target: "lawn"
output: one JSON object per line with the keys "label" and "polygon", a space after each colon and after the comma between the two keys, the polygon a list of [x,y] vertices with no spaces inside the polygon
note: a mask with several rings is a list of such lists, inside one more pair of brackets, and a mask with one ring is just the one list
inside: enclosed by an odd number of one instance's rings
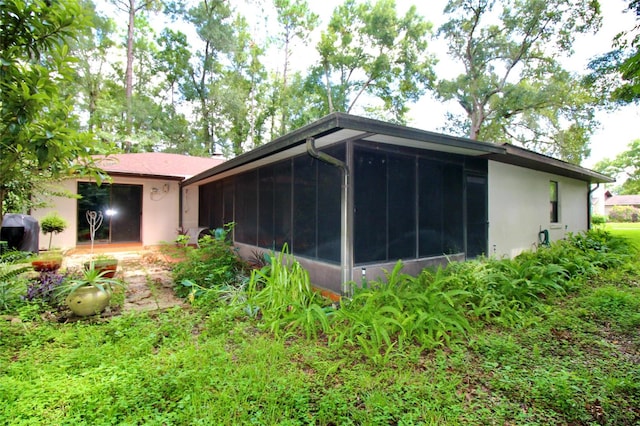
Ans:
{"label": "lawn", "polygon": [[[480,301],[464,308],[481,316],[468,315],[470,327],[463,333],[451,333],[428,347],[402,339],[398,333],[376,353],[369,350],[374,340],[339,342],[336,337],[349,335],[345,328],[308,337],[298,330],[273,335],[273,325],[259,315],[251,315],[222,303],[199,303],[192,307],[60,323],[48,321],[27,304],[16,316],[7,316],[0,323],[0,424],[31,425],[98,425],[271,424],[294,425],[528,424],[533,425],[640,424],[640,270],[636,266],[637,259],[623,263],[609,253],[598,258],[616,261],[617,267],[606,267],[595,274],[594,263],[572,255],[570,275],[555,268],[542,268],[539,262],[527,269],[522,266],[534,258],[526,255],[520,262],[492,263],[492,269],[512,269],[521,278],[500,284],[498,272],[491,270],[484,277],[510,294],[528,285],[526,295],[505,299],[499,311],[478,310]],[[533,284],[554,269],[566,278],[562,288],[532,295]],[[455,279],[471,269],[477,275],[482,263],[458,268],[459,275],[441,276],[443,282],[467,285]],[[541,250],[541,256],[560,258],[569,251],[555,248]],[[367,293],[363,307],[392,288],[384,285],[374,293]],[[448,291],[445,299],[473,301],[464,293]],[[388,298],[385,313],[398,313],[393,297]],[[435,304],[445,289],[430,296]],[[412,283],[394,277],[399,287]],[[354,317],[357,312],[346,306],[342,308]],[[547,280],[545,289],[553,290],[555,285]],[[294,303],[286,311],[296,311]],[[404,323],[403,333],[411,329]]]}
{"label": "lawn", "polygon": [[622,236],[629,239],[636,247],[640,248],[640,221],[635,223],[605,223],[605,229],[612,233],[612,234]]}

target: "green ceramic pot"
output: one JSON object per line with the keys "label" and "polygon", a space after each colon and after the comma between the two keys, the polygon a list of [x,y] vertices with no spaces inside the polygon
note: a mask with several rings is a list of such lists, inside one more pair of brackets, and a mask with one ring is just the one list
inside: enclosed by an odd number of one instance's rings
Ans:
{"label": "green ceramic pot", "polygon": [[99,314],[104,311],[109,304],[111,297],[110,293],[93,286],[86,286],[84,287],[79,287],[66,297],[66,303],[73,313],[79,316],[87,316]]}

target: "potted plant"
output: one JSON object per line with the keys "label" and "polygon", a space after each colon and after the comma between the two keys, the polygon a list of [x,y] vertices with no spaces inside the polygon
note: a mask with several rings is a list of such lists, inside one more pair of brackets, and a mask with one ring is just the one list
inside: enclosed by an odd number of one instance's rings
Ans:
{"label": "potted plant", "polygon": [[105,273],[105,278],[114,278],[117,270],[118,262],[117,258],[110,256],[102,255],[84,263],[84,270],[94,269]]}
{"label": "potted plant", "polygon": [[49,253],[38,256],[31,261],[32,266],[35,271],[40,272],[52,272],[57,271],[61,267],[62,263],[62,254],[53,254]]}
{"label": "potted plant", "polygon": [[83,271],[79,277],[70,279],[63,290],[66,295],[65,303],[73,313],[79,316],[86,316],[95,315],[103,312],[110,302],[113,292],[113,287],[120,287],[124,288],[124,284],[120,281],[107,277],[106,273],[94,268],[90,268]]}
{"label": "potted plant", "polygon": [[67,226],[67,222],[54,211],[43,218],[40,223],[42,232],[46,235],[46,234],[50,234],[48,249],[50,252],[51,248],[52,237],[54,233],[59,233],[64,231]]}

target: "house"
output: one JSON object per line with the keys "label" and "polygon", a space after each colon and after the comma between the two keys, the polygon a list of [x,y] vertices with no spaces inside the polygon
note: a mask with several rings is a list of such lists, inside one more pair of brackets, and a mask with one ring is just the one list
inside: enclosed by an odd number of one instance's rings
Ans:
{"label": "house", "polygon": [[605,215],[609,216],[613,208],[616,206],[634,207],[635,208],[640,209],[640,195],[613,195],[607,192],[608,196],[605,197],[604,205],[604,209]]}
{"label": "house", "polygon": [[344,294],[350,293],[349,283],[378,278],[401,258],[407,273],[417,273],[426,266],[453,260],[461,260],[483,255],[512,256],[550,240],[560,239],[568,233],[586,230],[589,226],[591,184],[613,182],[611,178],[596,172],[510,145],[498,145],[435,133],[341,113],[334,113],[244,154],[197,174],[181,183],[182,194],[181,225],[191,229],[213,229],[234,222],[233,239],[241,255],[248,258],[264,251],[279,251],[286,247],[309,272],[312,282],[319,287]]}
{"label": "house", "polygon": [[[61,233],[53,236],[52,247],[67,249],[91,243],[88,221],[85,214],[88,210],[102,213],[102,226],[96,231],[95,244],[143,246],[152,246],[176,239],[180,219],[180,183],[187,178],[221,164],[224,160],[217,158],[207,158],[165,153],[128,153],[111,155],[98,158],[98,164],[111,178],[111,182],[105,182],[100,186],[87,179],[71,179],[63,181],[60,188],[56,186],[57,191],[63,190],[70,194],[82,196],[80,198],[56,197],[52,200],[51,207],[33,211],[32,216],[39,220],[52,211],[58,212],[68,223],[68,229]],[[47,249],[49,238],[40,234],[40,249]]]}

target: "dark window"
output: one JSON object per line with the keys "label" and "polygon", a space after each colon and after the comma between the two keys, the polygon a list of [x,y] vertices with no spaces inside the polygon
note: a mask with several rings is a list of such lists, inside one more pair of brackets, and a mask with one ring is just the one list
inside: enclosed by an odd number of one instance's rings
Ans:
{"label": "dark window", "polygon": [[118,242],[140,242],[140,237],[142,206],[142,185],[106,184],[99,186],[93,183],[78,182],[78,193],[82,198],[78,200],[78,242],[82,243],[91,241],[89,224],[86,217],[87,210],[102,212],[102,224],[96,231],[94,241],[109,243]]}
{"label": "dark window", "polygon": [[455,164],[446,164],[443,168],[443,182],[444,186],[443,197],[443,242],[442,253],[447,254],[459,253],[464,251],[464,221],[463,196],[464,192],[463,185],[463,169],[461,165]]}
{"label": "dark window", "polygon": [[445,187],[443,177],[443,164],[438,162],[424,159],[420,159],[418,170],[418,179],[419,231],[419,256],[423,257],[443,254],[443,239],[444,203],[443,205]]}
{"label": "dark window", "polygon": [[230,223],[234,222],[234,183],[233,179],[227,179],[223,181],[223,197],[222,202],[223,206],[222,211],[223,225],[226,225]]}
{"label": "dark window", "polygon": [[[318,235],[317,234],[318,248],[317,257],[336,262],[340,262],[341,208],[341,199],[342,171],[338,167],[318,161],[318,195],[317,199]],[[330,152],[330,156],[336,153]]]}
{"label": "dark window", "polygon": [[559,216],[558,201],[559,197],[558,192],[558,181],[550,181],[549,191],[550,203],[550,223],[559,223]]}
{"label": "dark window", "polygon": [[415,158],[389,155],[388,160],[388,215],[389,219],[388,230],[388,259],[412,258],[416,257],[416,191]]}

